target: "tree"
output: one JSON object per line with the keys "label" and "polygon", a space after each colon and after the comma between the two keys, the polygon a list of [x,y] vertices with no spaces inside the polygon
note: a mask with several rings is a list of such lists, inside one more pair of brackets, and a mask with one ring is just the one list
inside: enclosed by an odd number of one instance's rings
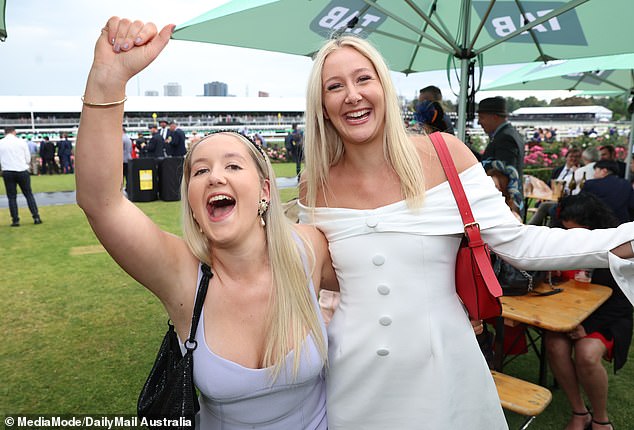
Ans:
{"label": "tree", "polygon": [[514,111],[521,107],[520,101],[519,100],[512,97],[506,97],[507,111],[509,113]]}
{"label": "tree", "polygon": [[559,98],[552,99],[549,106],[589,106],[593,105],[592,98],[583,97],[577,96],[574,96],[563,99]]}
{"label": "tree", "polygon": [[538,99],[534,96],[530,96],[518,102],[520,103],[520,107],[543,107],[548,106],[548,102],[544,100],[540,100]]}
{"label": "tree", "polygon": [[613,119],[616,120],[624,119],[628,119],[632,116],[628,112],[628,99],[624,95],[620,97],[608,97],[608,102],[606,107],[613,111]]}

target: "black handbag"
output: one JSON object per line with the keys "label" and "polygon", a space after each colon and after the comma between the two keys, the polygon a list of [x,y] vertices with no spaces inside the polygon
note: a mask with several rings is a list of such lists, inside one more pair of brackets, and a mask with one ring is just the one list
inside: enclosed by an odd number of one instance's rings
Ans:
{"label": "black handbag", "polygon": [[495,274],[502,288],[503,296],[516,296],[525,295],[533,291],[534,287],[540,282],[544,280],[546,276],[546,272],[540,271],[526,271],[516,268],[492,253],[493,269]]}
{"label": "black handbag", "polygon": [[195,425],[195,417],[200,408],[193,379],[193,352],[197,346],[195,336],[209,282],[213,275],[208,265],[202,264],[202,274],[195,301],[189,337],[184,343],[186,350],[184,357],[181,352],[180,345],[173,325],[168,320],[168,330],[164,337],[153,366],[140,394],[137,404],[137,413],[141,423],[153,429],[167,428],[174,429],[193,429]]}

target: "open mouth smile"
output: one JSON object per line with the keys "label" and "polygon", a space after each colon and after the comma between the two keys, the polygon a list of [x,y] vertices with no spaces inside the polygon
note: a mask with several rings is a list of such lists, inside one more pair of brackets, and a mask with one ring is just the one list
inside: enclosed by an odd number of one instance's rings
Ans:
{"label": "open mouth smile", "polygon": [[207,210],[211,220],[214,221],[219,221],[228,217],[235,207],[237,201],[232,197],[226,194],[215,194],[208,199],[207,206]]}
{"label": "open mouth smile", "polygon": [[349,112],[344,115],[346,121],[351,122],[362,122],[368,119],[371,112],[371,109],[361,109],[363,110],[352,111],[354,112]]}

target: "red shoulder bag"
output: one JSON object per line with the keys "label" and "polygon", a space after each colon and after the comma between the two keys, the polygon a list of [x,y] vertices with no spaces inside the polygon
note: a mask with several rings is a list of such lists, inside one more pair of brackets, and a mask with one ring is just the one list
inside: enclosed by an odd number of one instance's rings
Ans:
{"label": "red shoulder bag", "polygon": [[474,320],[481,320],[502,315],[502,308],[499,299],[502,294],[502,290],[493,270],[487,245],[482,240],[479,226],[474,218],[456,169],[446,144],[441,134],[437,132],[429,135],[438,155],[457,203],[464,227],[464,235],[461,242],[456,259],[455,276],[456,291],[467,310],[470,318]]}

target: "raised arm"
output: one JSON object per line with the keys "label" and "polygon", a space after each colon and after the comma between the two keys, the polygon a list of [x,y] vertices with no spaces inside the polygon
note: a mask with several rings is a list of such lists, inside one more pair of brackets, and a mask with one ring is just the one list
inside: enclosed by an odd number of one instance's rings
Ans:
{"label": "raised arm", "polygon": [[173,30],[173,25],[166,26],[158,33],[154,24],[112,17],[101,32],[95,47],[93,63],[88,78],[83,100],[84,104],[77,137],[76,168],[77,202],[84,211],[96,235],[110,254],[124,270],[159,296],[163,301],[170,300],[171,286],[177,285],[179,271],[186,261],[191,260],[191,256],[184,241],[159,229],[145,214],[123,196],[120,188],[122,159],[121,136],[126,84],[129,79],[149,65],[165,47]]}

